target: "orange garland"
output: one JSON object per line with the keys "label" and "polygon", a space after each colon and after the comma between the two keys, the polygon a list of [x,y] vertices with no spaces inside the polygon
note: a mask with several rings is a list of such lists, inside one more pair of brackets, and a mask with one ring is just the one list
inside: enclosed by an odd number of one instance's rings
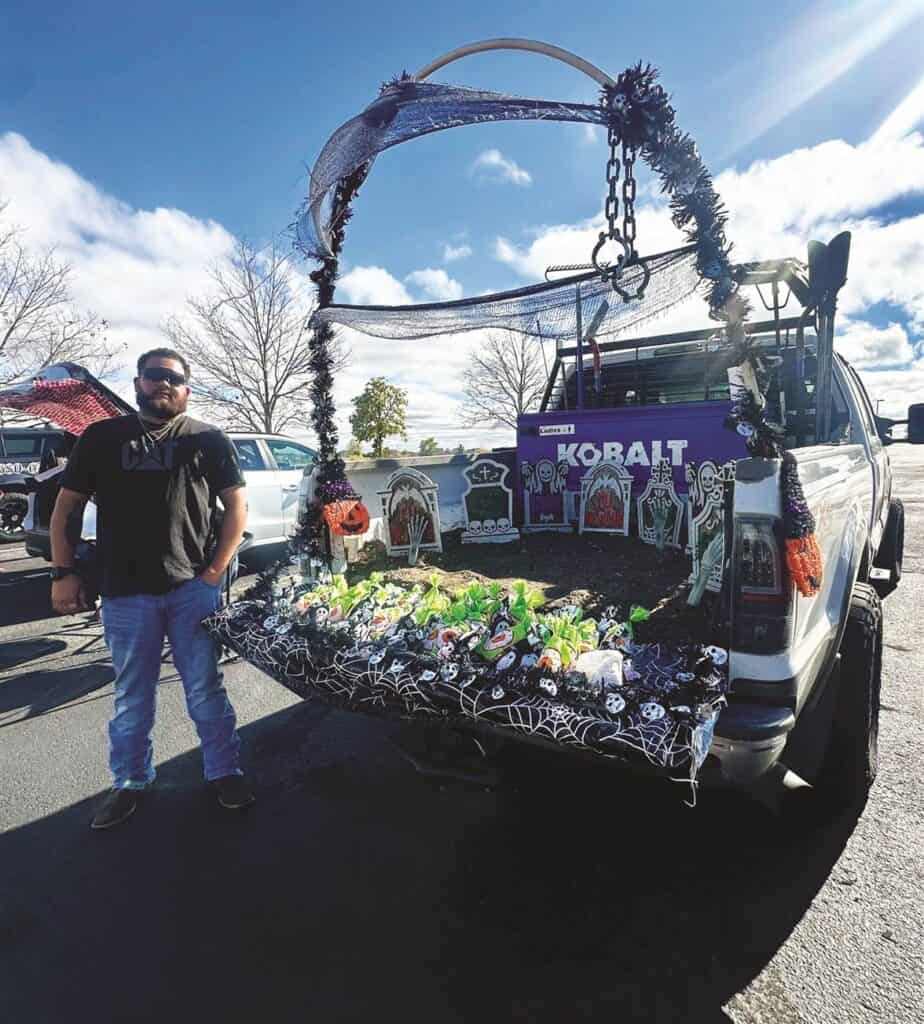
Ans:
{"label": "orange garland", "polygon": [[813,596],[819,591],[823,577],[822,557],[814,533],[801,538],[787,539],[785,543],[787,568],[800,594],[807,597]]}

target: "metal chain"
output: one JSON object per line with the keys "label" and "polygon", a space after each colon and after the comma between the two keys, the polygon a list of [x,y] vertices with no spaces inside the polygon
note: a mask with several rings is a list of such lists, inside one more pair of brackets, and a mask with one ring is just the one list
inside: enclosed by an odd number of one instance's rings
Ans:
{"label": "metal chain", "polygon": [[608,131],[609,157],[606,166],[606,177],[608,189],[605,205],[605,216],[608,227],[608,238],[614,240],[619,238],[618,220],[619,208],[618,187],[620,176],[621,164],[618,153],[618,148],[620,141],[620,134],[616,127],[610,124]]}
{"label": "metal chain", "polygon": [[636,224],[634,209],[634,204],[636,196],[636,181],[633,174],[633,169],[636,155],[634,147],[623,142],[623,155],[622,160],[625,171],[622,187],[623,209],[623,237],[629,248],[631,256],[635,254]]}

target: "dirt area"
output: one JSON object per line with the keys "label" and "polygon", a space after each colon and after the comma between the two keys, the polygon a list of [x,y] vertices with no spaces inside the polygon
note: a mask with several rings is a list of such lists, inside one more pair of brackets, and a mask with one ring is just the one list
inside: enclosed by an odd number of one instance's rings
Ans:
{"label": "dirt area", "polygon": [[694,639],[703,642],[713,642],[711,621],[714,598],[707,594],[700,608],[689,608],[686,603],[691,561],[681,550],[667,550],[660,564],[655,549],[635,538],[605,535],[539,533],[524,535],[518,543],[462,545],[459,531],[443,534],[444,552],[423,552],[414,568],[396,558],[388,558],[383,545],[376,542],[363,547],[359,561],[350,565],[348,576],[354,581],[376,571],[386,573],[388,579],[404,584],[425,583],[435,570],[442,576],[441,586],[450,593],[474,581],[496,581],[506,586],[520,578],[544,593],[548,609],[574,604],[596,617],[608,603],[617,605],[626,616],[631,605],[639,604],[653,612],[650,620],[635,627],[637,639],[681,642]]}

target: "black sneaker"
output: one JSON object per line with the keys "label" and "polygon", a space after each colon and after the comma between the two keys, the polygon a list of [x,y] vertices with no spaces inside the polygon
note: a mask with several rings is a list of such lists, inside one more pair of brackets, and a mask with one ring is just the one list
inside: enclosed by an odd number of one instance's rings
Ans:
{"label": "black sneaker", "polygon": [[139,790],[121,788],[111,790],[103,799],[90,825],[91,829],[108,829],[125,821],[135,810],[138,804],[139,796]]}
{"label": "black sneaker", "polygon": [[212,784],[217,794],[219,804],[226,809],[242,809],[254,803],[256,798],[242,775],[234,774],[214,780]]}

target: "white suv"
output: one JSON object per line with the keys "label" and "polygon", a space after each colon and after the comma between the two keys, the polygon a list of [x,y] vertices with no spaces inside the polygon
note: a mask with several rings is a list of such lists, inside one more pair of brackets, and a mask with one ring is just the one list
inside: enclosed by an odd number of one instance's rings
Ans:
{"label": "white suv", "polygon": [[302,443],[281,435],[227,432],[236,450],[247,483],[248,520],[242,552],[258,547],[284,542],[293,533],[297,523],[299,490],[304,468],[316,462],[316,452]]}

